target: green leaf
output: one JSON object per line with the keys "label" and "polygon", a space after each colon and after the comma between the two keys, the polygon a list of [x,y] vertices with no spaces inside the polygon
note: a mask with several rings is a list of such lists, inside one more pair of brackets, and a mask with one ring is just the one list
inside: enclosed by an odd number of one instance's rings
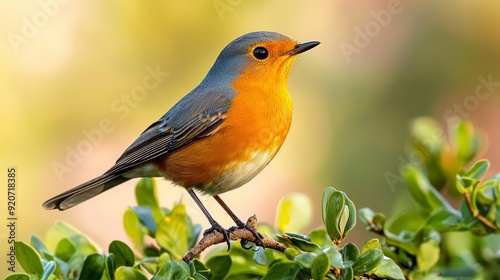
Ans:
{"label": "green leaf", "polygon": [[486,173],[489,168],[490,164],[488,160],[482,159],[484,160],[479,160],[475,162],[473,166],[467,170],[463,176],[464,177],[468,177],[473,179],[480,180],[482,176]]}
{"label": "green leaf", "polygon": [[87,280],[100,279],[102,276],[105,269],[105,257],[100,254],[96,253],[86,257],[80,275],[79,280]]}
{"label": "green leaf", "polygon": [[335,246],[331,239],[329,237],[325,229],[321,228],[323,229],[315,229],[310,231],[308,235],[312,243],[316,244],[320,247],[322,248],[326,248]]}
{"label": "green leaf", "polygon": [[358,248],[357,248],[355,244],[351,243],[347,243],[340,251],[340,252],[342,255],[344,262],[349,265],[349,263],[354,263],[357,259],[358,258],[360,253]]}
{"label": "green leaf", "polygon": [[123,242],[121,241],[116,240],[111,242],[109,246],[108,251],[114,255],[114,261],[117,268],[124,266],[132,267],[135,263],[135,256],[133,252],[129,246]]}
{"label": "green leaf", "polygon": [[441,232],[453,230],[458,230],[458,227],[462,218],[459,212],[452,211],[454,212],[450,212],[446,209],[442,208],[441,209],[437,209],[430,214],[427,220],[426,224],[433,227],[438,231]]}
{"label": "green leaf", "polygon": [[278,279],[283,280],[293,280],[297,279],[297,275],[299,272],[301,268],[299,264],[293,262],[283,261],[278,261],[276,262],[271,264],[268,271],[261,280],[274,280]]}
{"label": "green leaf", "polygon": [[317,253],[321,252],[321,248],[317,245],[311,242],[309,237],[305,236],[305,238],[302,236],[298,234],[294,233],[284,233],[282,236],[303,251],[310,252],[317,252]]}
{"label": "green leaf", "polygon": [[[200,274],[201,275],[206,279],[211,279],[210,276],[210,269],[202,262],[198,259],[194,259],[190,264],[190,266],[192,266],[196,272],[196,274]],[[195,277],[195,279],[199,279],[197,278]]]}
{"label": "green leaf", "polygon": [[88,255],[102,251],[102,250],[89,239],[73,227],[66,223],[58,221],[54,224],[47,232],[44,240],[48,250],[51,251],[55,251],[57,246],[62,239],[67,238],[71,241],[79,253],[84,255]]}
{"label": "green leaf", "polygon": [[46,247],[41,238],[35,235],[32,235],[30,239],[30,245],[41,255],[46,252],[48,252],[47,248]]}
{"label": "green leaf", "polygon": [[153,280],[169,280],[188,279],[189,276],[190,278],[190,271],[189,266],[185,263],[179,260],[174,260],[165,264],[159,271],[152,279]]}
{"label": "green leaf", "polygon": [[123,220],[124,226],[125,231],[128,237],[131,239],[135,246],[138,251],[142,251],[142,250],[144,246],[144,234],[141,228],[141,224],[139,218],[136,214],[132,209],[127,209],[124,214]]}
{"label": "green leaf", "polygon": [[403,174],[409,187],[411,193],[414,199],[425,209],[431,211],[438,208],[443,207],[450,211],[455,211],[436,189],[432,186],[428,180],[422,173],[418,168],[412,165],[406,165],[403,171]]}
{"label": "green leaf", "polygon": [[327,248],[323,251],[327,254],[329,258],[330,266],[336,268],[344,268],[343,260],[342,255],[335,247],[329,247],[331,248]]}
{"label": "green leaf", "polygon": [[114,274],[114,272],[116,269],[115,257],[113,253],[111,253],[106,256],[105,263],[106,273],[109,277],[109,279],[112,279],[112,277]]}
{"label": "green leaf", "polygon": [[375,213],[374,211],[368,208],[362,208],[358,210],[358,215],[361,221],[368,226],[371,225],[374,217]]}
{"label": "green leaf", "polygon": [[366,242],[363,247],[361,253],[363,253],[367,251],[375,249],[382,250],[380,243],[378,239],[374,238]]}
{"label": "green leaf", "polygon": [[292,193],[282,198],[279,203],[276,218],[276,223],[280,232],[300,232],[310,224],[312,216],[312,207],[310,199],[306,195],[299,193]]}
{"label": "green leaf", "polygon": [[50,278],[56,270],[56,268],[57,266],[55,261],[50,261],[46,263],[43,268],[43,274],[40,280],[46,280]]}
{"label": "green leaf", "polygon": [[330,266],[329,263],[330,263],[328,255],[325,253],[321,253],[323,254],[320,254],[316,257],[314,259],[311,266],[311,275],[313,279],[324,279],[329,270]]}
{"label": "green leaf", "polygon": [[137,184],[135,190],[136,199],[139,206],[146,206],[152,209],[152,215],[156,223],[159,224],[162,220],[164,216],[159,205],[157,196],[156,191],[156,185],[154,179],[148,178],[142,178]]}
{"label": "green leaf", "polygon": [[6,277],[5,280],[30,280],[32,279],[28,276],[30,275],[25,274],[15,273],[16,274],[12,274]]}
{"label": "green leaf", "polygon": [[303,267],[307,268],[311,268],[312,264],[314,260],[317,255],[314,253],[309,252],[305,252],[305,253],[300,254],[294,258],[294,261],[299,264]]}
{"label": "green leaf", "polygon": [[381,262],[380,266],[377,269],[373,274],[379,278],[383,279],[398,280],[404,280],[405,278],[403,273],[401,269],[392,259],[385,257],[384,257]]}
{"label": "green leaf", "polygon": [[460,121],[455,129],[454,141],[456,146],[457,152],[458,157],[464,161],[462,162],[468,162],[478,153],[479,143],[480,143],[478,135],[474,131],[474,129],[470,122]]}
{"label": "green leaf", "polygon": [[[347,220],[344,227],[343,232],[343,239],[345,239],[350,231],[356,224],[356,218],[357,214],[356,212],[356,208],[354,204],[348,197],[344,192],[340,192],[344,195],[346,205],[349,211],[348,210]],[[345,219],[346,211],[344,211],[343,216],[344,220]]]}
{"label": "green leaf", "polygon": [[379,266],[384,255],[383,255],[382,251],[381,251],[377,249],[373,249],[365,252],[360,255],[356,260],[353,266],[352,267],[354,274],[358,276],[369,272],[373,270]]}
{"label": "green leaf", "polygon": [[184,204],[176,204],[169,215],[163,218],[163,221],[158,225],[158,229],[156,233],[156,239],[158,243],[161,247],[169,252],[173,255],[175,259],[181,259],[183,255],[188,249],[188,235],[186,221],[186,212]]}
{"label": "green leaf", "polygon": [[353,280],[354,278],[354,273],[352,267],[348,267],[343,270],[342,270],[341,274],[338,278],[338,280]]}
{"label": "green leaf", "polygon": [[419,248],[417,254],[417,263],[419,270],[424,271],[428,271],[438,262],[440,254],[440,250],[439,245],[435,240],[431,239],[422,243]]}
{"label": "green leaf", "polygon": [[71,257],[77,250],[74,244],[67,238],[62,238],[57,245],[55,252],[55,256],[60,259],[66,262],[67,262]]}
{"label": "green leaf", "polygon": [[15,249],[17,260],[25,272],[30,275],[36,278],[40,278],[43,274],[43,268],[40,257],[34,249],[30,246],[18,240],[15,244]]}
{"label": "green leaf", "polygon": [[213,279],[224,279],[228,273],[232,264],[231,256],[227,255],[218,255],[220,256],[216,256],[212,257],[206,261],[206,265],[211,271],[211,275]]}
{"label": "green leaf", "polygon": [[345,197],[338,191],[330,187],[324,190],[322,204],[323,221],[326,227],[328,234],[332,240],[338,243],[342,242],[343,231],[339,227],[339,223],[345,204]]}
{"label": "green leaf", "polygon": [[151,208],[150,208],[146,206],[133,206],[129,208],[136,214],[136,215],[139,219],[142,225],[143,225],[148,229],[149,233],[154,235],[156,233],[157,229],[157,224],[153,216],[153,212],[152,212]]}
{"label": "green leaf", "polygon": [[[133,267],[124,266],[120,266],[122,267],[118,267],[114,274],[115,280],[148,280],[148,279],[140,270],[132,268]],[[178,278],[181,279],[183,278]]]}

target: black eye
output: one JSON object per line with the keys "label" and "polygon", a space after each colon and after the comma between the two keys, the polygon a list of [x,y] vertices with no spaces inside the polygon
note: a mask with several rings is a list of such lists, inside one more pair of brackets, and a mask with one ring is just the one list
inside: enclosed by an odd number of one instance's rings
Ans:
{"label": "black eye", "polygon": [[269,55],[269,53],[267,49],[263,47],[258,47],[253,50],[253,55],[256,59],[261,60],[262,60],[266,59]]}

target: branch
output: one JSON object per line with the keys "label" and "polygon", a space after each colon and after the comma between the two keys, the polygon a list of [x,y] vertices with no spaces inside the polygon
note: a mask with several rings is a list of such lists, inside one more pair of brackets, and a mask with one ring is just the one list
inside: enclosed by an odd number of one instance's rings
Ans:
{"label": "branch", "polygon": [[[285,245],[281,243],[269,238],[265,236],[259,241],[255,237],[252,232],[244,228],[238,228],[234,230],[228,231],[230,240],[236,241],[237,240],[245,240],[250,241],[256,244],[260,244],[262,240],[263,248],[268,248],[283,252],[285,251],[286,247]],[[183,261],[187,263],[191,262],[195,257],[201,253],[210,246],[222,243],[227,243],[224,236],[221,232],[213,231],[206,235],[191,249],[187,252],[183,258]],[[255,230],[256,230],[257,219],[255,215],[254,215],[247,219],[247,226]]]}

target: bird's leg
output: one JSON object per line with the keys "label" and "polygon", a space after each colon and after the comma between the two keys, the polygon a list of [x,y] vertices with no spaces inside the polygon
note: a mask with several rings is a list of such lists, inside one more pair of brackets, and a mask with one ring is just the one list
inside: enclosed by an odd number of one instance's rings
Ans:
{"label": "bird's leg", "polygon": [[[218,195],[214,195],[213,197],[221,206],[227,213],[236,224],[237,228],[244,229],[245,229],[251,232],[256,239],[257,240],[256,244],[260,246],[264,247],[264,244],[262,240],[263,236],[253,228],[249,226],[245,223],[241,221],[227,205]],[[250,249],[246,245],[248,241],[249,240],[242,239],[241,242],[242,247],[246,249]]]}
{"label": "bird's leg", "polygon": [[227,242],[228,250],[229,252],[230,246],[230,241],[228,233],[228,231],[224,228],[217,222],[215,221],[208,211],[204,206],[196,194],[193,189],[188,189],[187,191],[196,203],[208,220],[211,225],[211,228],[210,228],[205,231],[204,232],[204,236],[214,231],[214,230],[217,231],[221,232],[224,236]]}

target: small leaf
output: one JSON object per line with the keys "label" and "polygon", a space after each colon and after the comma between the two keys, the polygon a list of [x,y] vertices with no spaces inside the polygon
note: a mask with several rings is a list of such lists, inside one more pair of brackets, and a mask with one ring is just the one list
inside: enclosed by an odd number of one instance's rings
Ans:
{"label": "small leaf", "polygon": [[164,265],[159,271],[152,279],[153,280],[167,280],[188,279],[190,276],[190,271],[189,266],[185,263],[179,260],[172,260]]}
{"label": "small leaf", "polygon": [[283,236],[285,239],[290,241],[293,245],[297,246],[300,250],[308,252],[321,252],[321,248],[317,245],[303,238],[299,237],[298,238],[298,234],[288,233],[284,233]]}
{"label": "small leaf", "polygon": [[56,222],[47,232],[44,240],[46,246],[49,251],[54,251],[59,243],[63,238],[68,238],[73,244],[79,253],[84,255],[88,255],[102,251],[94,242],[89,239],[73,227],[66,223],[62,222]]}
{"label": "small leaf", "polygon": [[375,213],[374,211],[368,208],[362,208],[358,210],[358,215],[361,221],[365,224],[369,226],[371,225],[374,217]]}
{"label": "small leaf", "polygon": [[270,266],[268,271],[261,280],[273,280],[277,279],[284,280],[293,280],[298,279],[297,276],[301,268],[299,264],[292,262],[281,261],[277,261]]}
{"label": "small leaf", "polygon": [[463,176],[466,177],[472,178],[478,180],[480,180],[482,176],[486,173],[489,168],[490,164],[488,160],[479,160],[475,162],[473,166],[467,170]]}
{"label": "small leaf", "polygon": [[385,257],[384,257],[381,262],[380,266],[377,269],[373,274],[379,278],[383,279],[398,280],[404,280],[405,278],[403,273],[401,269],[392,259]]}
{"label": "small leaf", "polygon": [[[114,278],[116,280],[148,280],[148,279],[140,270],[132,268],[132,267],[125,266],[121,266],[115,271]],[[178,278],[181,279],[183,278]]]}
{"label": "small leaf", "polygon": [[139,218],[133,210],[129,209],[127,209],[124,214],[123,221],[125,231],[129,238],[131,239],[135,246],[138,251],[142,251],[142,249],[144,246],[144,234],[142,230],[141,229],[141,224]]}
{"label": "small leaf", "polygon": [[11,274],[4,279],[7,280],[29,280],[32,278],[28,277],[30,276],[26,274],[14,273],[16,274]]}
{"label": "small leaf", "polygon": [[55,261],[50,261],[46,263],[43,269],[44,271],[42,277],[39,279],[42,280],[47,280],[52,276],[55,271],[57,266]]}
{"label": "small leaf", "polygon": [[312,207],[310,199],[306,195],[299,193],[293,193],[288,195],[281,199],[279,203],[276,218],[276,223],[280,232],[299,232],[308,226],[311,220],[312,216]]}
{"label": "small leaf", "polygon": [[156,185],[154,179],[148,178],[142,178],[137,184],[135,190],[136,199],[139,206],[145,206],[149,207],[152,211],[152,215],[156,223],[156,224],[160,223],[164,216],[160,208],[156,192]]}
{"label": "small leaf", "polygon": [[105,258],[100,254],[96,253],[86,257],[80,275],[79,280],[87,280],[100,279],[102,276],[105,269]]}
{"label": "small leaf", "polygon": [[183,254],[188,250],[188,243],[186,219],[186,212],[184,204],[176,204],[169,215],[164,217],[162,222],[158,225],[158,229],[156,233],[156,239],[159,245],[164,249],[173,254],[175,259],[181,259]]}
{"label": "small leaf", "polygon": [[351,262],[354,263],[357,259],[358,258],[360,253],[358,248],[352,243],[347,243],[340,251],[340,252],[342,255],[344,262],[349,263],[347,262]]}
{"label": "small leaf", "polygon": [[30,239],[30,245],[41,255],[46,252],[48,251],[46,247],[41,238],[35,235],[32,235]]}
{"label": "small leaf", "polygon": [[108,251],[114,255],[114,259],[116,267],[118,268],[122,266],[126,266],[131,267],[135,264],[135,256],[133,252],[129,246],[123,242],[121,241],[116,240],[111,242],[109,246]]}
{"label": "small leaf", "polygon": [[325,229],[315,229],[310,231],[308,235],[310,239],[311,242],[316,244],[322,248],[326,248],[333,247],[334,245],[332,241],[329,237]]}
{"label": "small leaf", "polygon": [[462,162],[468,162],[477,154],[479,145],[479,139],[478,135],[474,131],[474,129],[470,122],[460,121],[456,127],[455,130],[454,140],[457,151],[458,157],[464,161]]}
{"label": "small leaf", "polygon": [[306,253],[299,254],[299,255],[295,257],[294,261],[299,264],[303,267],[307,268],[311,268],[313,262],[316,256],[316,254],[309,252],[304,252]]}
{"label": "small leaf", "polygon": [[17,260],[25,272],[30,275],[36,278],[40,278],[43,274],[43,267],[41,262],[40,257],[34,249],[30,246],[18,240],[15,244],[15,249]]}
{"label": "small leaf", "polygon": [[414,199],[425,209],[431,211],[438,208],[443,207],[450,211],[453,211],[453,208],[449,204],[436,189],[432,186],[428,180],[422,173],[418,168],[412,165],[407,165],[404,169],[403,174],[409,187],[411,193]]}
{"label": "small leaf", "polygon": [[215,256],[210,258],[206,261],[206,265],[211,271],[210,275],[211,274],[213,279],[224,279],[228,273],[232,264],[231,256],[227,255],[218,255],[220,256]]}
{"label": "small leaf", "polygon": [[382,250],[380,243],[378,239],[374,238],[366,242],[363,247],[361,253],[363,253],[367,251],[375,249]]}
{"label": "small leaf", "polygon": [[439,259],[440,250],[439,245],[433,240],[431,239],[427,241],[422,243],[419,247],[417,254],[417,263],[419,270],[424,271],[428,271],[436,264]]}
{"label": "small leaf", "polygon": [[150,233],[154,235],[156,233],[157,229],[157,224],[153,216],[153,212],[152,212],[151,208],[144,206],[133,206],[129,208],[137,215],[137,216],[142,224],[148,229]]}
{"label": "small leaf", "polygon": [[313,279],[324,279],[329,270],[330,266],[329,263],[329,258],[327,254],[325,253],[321,253],[323,254],[320,254],[316,257],[314,259],[311,266],[311,275]]}
{"label": "small leaf", "polygon": [[327,248],[323,251],[327,254],[329,258],[330,266],[336,268],[340,269],[345,267],[343,263],[343,261],[342,254],[333,247],[329,247],[331,248]]}
{"label": "small leaf", "polygon": [[344,269],[341,274],[338,278],[338,280],[353,280],[354,278],[354,273],[352,267],[348,267]]}
{"label": "small leaf", "polygon": [[106,272],[105,270],[106,275],[108,275],[110,279],[114,279],[112,277],[114,274],[114,272],[116,269],[115,257],[113,253],[111,253],[107,255],[105,261],[105,266]]}
{"label": "small leaf", "polygon": [[339,243],[342,241],[343,231],[339,228],[339,224],[340,218],[344,209],[345,203],[345,197],[338,191],[333,188],[326,188],[323,194],[323,201],[322,205],[323,221],[329,235],[332,240]]}
{"label": "small leaf", "polygon": [[377,249],[372,249],[374,250],[369,250],[361,254],[356,260],[353,266],[352,267],[354,274],[358,276],[369,272],[373,270],[379,266],[383,257],[383,252]]}
{"label": "small leaf", "polygon": [[77,251],[77,249],[73,243],[67,238],[62,238],[57,245],[55,252],[55,256],[60,259],[66,262],[70,259],[73,254]]}

